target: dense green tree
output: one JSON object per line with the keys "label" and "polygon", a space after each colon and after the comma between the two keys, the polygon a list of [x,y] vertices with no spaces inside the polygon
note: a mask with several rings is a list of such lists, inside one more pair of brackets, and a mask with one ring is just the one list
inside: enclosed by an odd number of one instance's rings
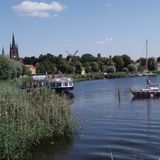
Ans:
{"label": "dense green tree", "polygon": [[140,71],[142,73],[145,69],[145,67],[139,64],[137,69],[139,73]]}
{"label": "dense green tree", "polygon": [[92,55],[88,53],[84,54],[81,56],[81,62],[83,63],[87,62],[91,62],[95,61],[95,57]]}
{"label": "dense green tree", "polygon": [[137,61],[140,65],[145,66],[146,64],[146,58],[139,58]]}
{"label": "dense green tree", "polygon": [[124,62],[121,56],[116,55],[116,57],[115,55],[112,59],[115,63],[115,64],[117,71],[121,71],[124,65]]}
{"label": "dense green tree", "polygon": [[148,70],[153,71],[157,70],[157,63],[155,58],[152,57],[148,59]]}
{"label": "dense green tree", "polygon": [[104,64],[103,61],[99,61],[101,60],[97,61],[98,67],[99,65],[99,70],[102,71],[103,69]]}
{"label": "dense green tree", "polygon": [[115,73],[116,71],[116,67],[114,66],[108,66],[107,72],[110,73]]}
{"label": "dense green tree", "polygon": [[42,62],[47,61],[45,60],[52,62],[50,63],[55,63],[57,59],[55,56],[49,53],[45,54],[47,55],[42,55],[42,53],[39,57],[39,62]]}
{"label": "dense green tree", "polygon": [[91,64],[91,68],[93,72],[98,72],[99,71],[99,67],[97,63],[98,62],[92,62]]}
{"label": "dense green tree", "polygon": [[124,67],[126,67],[132,62],[131,58],[127,55],[126,56],[125,54],[121,56],[123,60],[124,64]]}
{"label": "dense green tree", "polygon": [[34,56],[30,57],[24,57],[23,60],[24,65],[25,64],[34,65],[35,66],[39,61],[39,59],[34,57]]}
{"label": "dense green tree", "polygon": [[85,68],[85,72],[88,73],[92,71],[92,67],[90,65],[86,65]]}
{"label": "dense green tree", "polygon": [[0,80],[4,80],[11,79],[18,77],[20,77],[20,76],[22,73],[22,64],[20,62],[12,60],[9,58],[2,55],[0,55]]}
{"label": "dense green tree", "polygon": [[129,73],[129,69],[126,67],[125,67],[121,70],[124,72]]}
{"label": "dense green tree", "polygon": [[160,57],[157,57],[157,61],[159,64],[160,60]]}
{"label": "dense green tree", "polygon": [[137,72],[137,66],[134,64],[129,64],[127,68],[128,68],[129,72],[133,73]]}
{"label": "dense green tree", "polygon": [[48,73],[49,74],[53,74],[55,71],[55,65],[50,62],[50,61],[46,59],[45,61],[41,62],[37,65],[36,72],[39,74],[44,74]]}
{"label": "dense green tree", "polygon": [[82,69],[82,65],[81,62],[77,61],[75,65],[75,73],[81,74],[83,67]]}
{"label": "dense green tree", "polygon": [[66,67],[66,71],[64,71],[68,74],[74,74],[75,72],[75,67],[69,65],[67,66]]}
{"label": "dense green tree", "polygon": [[115,66],[116,65],[114,61],[111,59],[110,59],[106,62],[108,63],[104,63],[108,66]]}

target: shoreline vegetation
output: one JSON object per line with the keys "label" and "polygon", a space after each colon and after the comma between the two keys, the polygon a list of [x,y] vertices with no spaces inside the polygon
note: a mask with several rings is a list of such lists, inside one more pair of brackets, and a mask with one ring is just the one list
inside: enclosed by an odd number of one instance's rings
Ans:
{"label": "shoreline vegetation", "polygon": [[8,81],[2,81],[0,84],[0,125],[0,159],[5,160],[29,159],[32,157],[31,152],[31,148],[36,145],[44,141],[44,139],[49,139],[54,140],[58,137],[72,137],[74,130],[74,123],[72,115],[70,112],[69,104],[69,100],[66,98],[53,93],[54,92],[46,88],[42,88],[38,90],[33,91],[27,94],[26,91],[21,89],[18,82],[14,80]]}
{"label": "shoreline vegetation", "polygon": [[132,73],[134,74],[123,72],[109,73],[105,74],[101,72],[98,73],[90,73],[83,75],[73,75],[73,79],[75,83],[76,82],[88,80],[92,80],[105,79],[121,78],[133,77],[148,76],[155,76],[160,75],[160,73],[158,72],[156,72],[148,74]]}

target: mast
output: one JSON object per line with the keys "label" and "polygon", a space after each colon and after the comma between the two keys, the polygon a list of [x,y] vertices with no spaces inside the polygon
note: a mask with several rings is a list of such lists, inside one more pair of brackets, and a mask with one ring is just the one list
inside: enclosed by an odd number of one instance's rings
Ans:
{"label": "mast", "polygon": [[148,40],[146,38],[146,71],[148,71]]}

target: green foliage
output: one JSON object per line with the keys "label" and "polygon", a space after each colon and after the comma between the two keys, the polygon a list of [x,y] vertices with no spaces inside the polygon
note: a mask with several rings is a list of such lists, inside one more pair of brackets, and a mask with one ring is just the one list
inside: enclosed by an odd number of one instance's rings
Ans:
{"label": "green foliage", "polygon": [[159,64],[160,60],[160,57],[157,57],[157,61]]}
{"label": "green foliage", "polygon": [[145,66],[146,64],[146,58],[139,58],[137,61],[140,65]]}
{"label": "green foliage", "polygon": [[125,54],[121,56],[123,60],[124,64],[124,67],[126,67],[132,62],[131,58],[127,55],[126,56]]}
{"label": "green foliage", "polygon": [[91,68],[93,72],[98,72],[99,68],[98,64],[96,63],[98,62],[92,62],[91,64]]}
{"label": "green foliage", "polygon": [[3,160],[26,159],[28,159],[26,151],[30,151],[32,145],[38,144],[42,139],[47,138],[51,138],[54,136],[69,136],[73,131],[73,121],[71,115],[70,116],[69,104],[68,100],[55,94],[51,91],[46,89],[35,90],[29,93],[25,91],[20,90],[16,83],[12,81],[11,83],[5,82],[1,83],[0,86],[1,90],[0,91],[0,134],[0,159]]}
{"label": "green foliage", "polygon": [[89,62],[93,62],[95,59],[96,58],[92,55],[88,53],[84,54],[81,56],[81,61],[82,63]]}
{"label": "green foliage", "polygon": [[25,64],[29,64],[34,66],[38,63],[39,59],[34,57],[34,56],[30,57],[24,57],[23,60],[24,65]]}
{"label": "green foliage", "polygon": [[155,58],[152,57],[148,59],[148,70],[153,71],[157,70],[157,63]]}
{"label": "green foliage", "polygon": [[67,66],[66,67],[65,73],[70,74],[74,74],[75,72],[75,67],[69,65]]}
{"label": "green foliage", "polygon": [[73,81],[80,81],[87,80],[91,80],[104,79],[104,74],[102,73],[87,73],[89,74],[81,75],[74,75],[73,79],[75,80]]}
{"label": "green foliage", "polygon": [[125,72],[118,72],[116,73],[110,73],[106,75],[105,74],[105,78],[123,78],[128,76],[129,75]]}
{"label": "green foliage", "polygon": [[133,73],[137,72],[137,66],[134,64],[129,64],[127,68],[128,68],[129,72]]}
{"label": "green foliage", "polygon": [[117,55],[118,56],[114,56],[112,59],[115,63],[117,71],[121,71],[124,65],[124,61],[123,61],[122,57]]}
{"label": "green foliage", "polygon": [[79,63],[78,60],[75,65],[75,73],[81,74],[83,67],[82,69],[82,65],[80,61]]}
{"label": "green foliage", "polygon": [[121,70],[124,72],[129,73],[129,71],[127,67],[125,67]]}
{"label": "green foliage", "polygon": [[140,65],[138,65],[138,72],[142,72],[141,73],[145,70],[144,66]]}
{"label": "green foliage", "polygon": [[116,71],[116,70],[115,66],[108,66],[107,71],[109,73],[115,73]]}
{"label": "green foliage", "polygon": [[86,73],[90,73],[92,69],[90,65],[86,65],[88,66],[85,66],[85,71]]}
{"label": "green foliage", "polygon": [[4,56],[0,55],[0,80],[4,80],[16,78],[21,76],[20,75],[22,74],[22,64],[20,62],[12,60],[11,59]]}

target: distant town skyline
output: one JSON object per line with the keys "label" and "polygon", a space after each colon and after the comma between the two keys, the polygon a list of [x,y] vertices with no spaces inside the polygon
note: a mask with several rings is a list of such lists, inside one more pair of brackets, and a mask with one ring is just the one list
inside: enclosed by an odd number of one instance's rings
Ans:
{"label": "distant town skyline", "polygon": [[159,18],[160,18],[160,0],[136,0],[132,1],[126,0],[96,0],[92,1],[86,0],[61,0],[57,1],[47,0],[39,0],[27,1],[17,0],[11,1],[7,0],[5,1],[0,1],[0,8],[1,12],[0,17],[1,21],[0,34],[0,43],[1,51],[4,46],[5,54],[9,54],[9,46],[11,42],[13,33],[14,33],[16,42],[18,44],[20,57],[31,56],[37,57],[41,54],[50,53],[55,55],[62,54],[63,56],[67,56],[67,51],[72,53],[78,50],[78,55],[81,55],[85,53],[89,53],[96,56],[98,52],[103,56],[107,57],[110,55],[118,55],[127,54],[133,59],[137,59],[141,57],[145,57],[145,40],[148,39],[148,57],[160,57],[160,37],[158,33],[160,26]]}

